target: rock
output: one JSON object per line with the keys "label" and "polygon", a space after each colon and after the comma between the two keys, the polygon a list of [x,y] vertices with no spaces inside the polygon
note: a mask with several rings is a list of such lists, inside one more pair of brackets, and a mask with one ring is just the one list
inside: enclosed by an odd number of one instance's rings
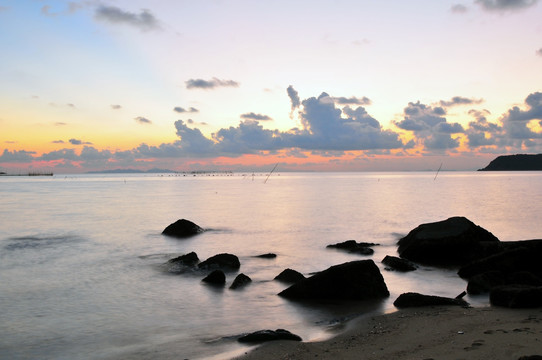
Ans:
{"label": "rock", "polygon": [[506,275],[520,271],[526,271],[542,278],[542,263],[540,259],[542,255],[542,240],[526,240],[528,241],[508,242],[501,242],[504,250],[498,253],[472,262],[461,267],[458,272],[459,276],[466,279],[469,279],[476,275],[492,271],[499,271]]}
{"label": "rock", "polygon": [[194,266],[199,262],[199,258],[195,252],[190,252],[190,253],[168,260],[168,263],[181,265],[188,266]]}
{"label": "rock", "polygon": [[230,289],[235,289],[246,286],[248,284],[252,281],[251,278],[246,275],[242,273],[241,273],[237,275],[232,284],[230,287]]}
{"label": "rock", "polygon": [[542,154],[517,154],[513,155],[505,155],[499,156],[495,159],[491,161],[489,165],[482,169],[479,169],[479,171],[531,171],[542,170]]}
{"label": "rock", "polygon": [[225,273],[221,270],[214,270],[207,276],[202,280],[204,282],[217,285],[224,285],[226,281]]}
{"label": "rock", "polygon": [[476,225],[464,217],[453,217],[443,221],[432,223],[422,224],[413,230],[406,236],[399,240],[399,244],[398,251],[401,257],[416,262],[436,266],[443,266],[462,265],[470,262],[490,255],[500,251],[500,241],[492,234],[488,231]]}
{"label": "rock", "polygon": [[334,244],[327,245],[327,248],[334,248],[342,250],[346,250],[351,253],[357,253],[363,255],[372,255],[375,251],[369,247],[379,245],[374,243],[359,242],[359,243],[354,240],[348,240],[343,242]]}
{"label": "rock", "polygon": [[415,307],[434,306],[449,305],[464,306],[468,306],[468,303],[460,298],[452,298],[414,293],[410,292],[401,294],[393,303],[397,308]]}
{"label": "rock", "polygon": [[277,256],[276,254],[272,253],[268,253],[264,254],[258,255],[256,257],[260,258],[264,258],[269,259],[276,258]]}
{"label": "rock", "polygon": [[359,260],[333,266],[310,277],[300,281],[279,293],[279,296],[291,299],[328,299],[351,300],[363,300],[384,298],[389,296],[389,292],[382,276],[376,264],[371,260]]}
{"label": "rock", "polygon": [[467,287],[468,294],[478,294],[489,293],[492,288],[503,285],[521,285],[542,286],[542,279],[539,277],[529,272],[525,271],[514,272],[509,274],[506,274],[501,271],[490,271],[475,275],[469,279]]}
{"label": "rock", "polygon": [[505,285],[492,288],[489,295],[491,305],[513,308],[531,308],[542,307],[542,286],[518,285]]}
{"label": "rock", "polygon": [[298,282],[298,281],[306,279],[304,275],[295,270],[289,268],[284,270],[273,279],[276,280],[287,283],[291,283],[292,284]]}
{"label": "rock", "polygon": [[531,355],[527,356],[523,356],[518,359],[519,360],[542,360],[542,355]]}
{"label": "rock", "polygon": [[163,231],[162,234],[169,236],[180,238],[185,238],[193,236],[200,233],[205,230],[194,223],[188,220],[180,219],[166,227]]}
{"label": "rock", "polygon": [[386,255],[384,259],[381,262],[392,270],[395,270],[403,272],[413,271],[417,269],[416,265],[408,260],[393,256]]}
{"label": "rock", "polygon": [[301,337],[295,334],[294,334],[287,330],[281,329],[274,330],[276,331],[270,330],[260,330],[238,338],[238,342],[249,343],[256,343],[269,341],[280,340],[287,340],[302,341]]}
{"label": "rock", "polygon": [[240,268],[240,262],[237,256],[230,254],[226,253],[222,253],[213,256],[198,264],[198,267],[203,269],[208,268],[221,268],[231,270],[236,270]]}

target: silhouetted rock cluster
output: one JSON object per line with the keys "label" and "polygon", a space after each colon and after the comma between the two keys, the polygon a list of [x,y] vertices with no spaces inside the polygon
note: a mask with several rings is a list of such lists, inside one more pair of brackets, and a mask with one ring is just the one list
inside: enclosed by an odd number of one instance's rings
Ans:
{"label": "silhouetted rock cluster", "polygon": [[478,171],[537,171],[542,170],[542,154],[517,154],[515,155],[506,155],[500,156],[490,162],[490,164],[484,168]]}
{"label": "silhouetted rock cluster", "polygon": [[416,307],[433,306],[450,305],[461,306],[465,307],[469,305],[467,302],[461,299],[422,294],[409,292],[401,294],[394,302],[393,305],[399,308]]}
{"label": "silhouetted rock cluster", "polygon": [[375,251],[370,247],[378,245],[374,243],[358,242],[354,240],[348,240],[343,242],[328,245],[327,248],[334,248],[347,251],[351,253],[357,253],[363,255],[372,255]]}
{"label": "silhouetted rock cluster", "polygon": [[262,330],[251,333],[240,337],[237,341],[244,343],[257,343],[269,341],[281,340],[285,340],[302,341],[302,338],[295,334],[294,334],[287,330],[281,329],[274,330]]}

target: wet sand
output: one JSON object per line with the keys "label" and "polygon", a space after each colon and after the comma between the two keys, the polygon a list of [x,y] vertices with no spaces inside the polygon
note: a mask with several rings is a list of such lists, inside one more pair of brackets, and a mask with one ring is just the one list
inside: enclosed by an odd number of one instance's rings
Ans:
{"label": "wet sand", "polygon": [[246,353],[236,360],[267,359],[364,359],[368,360],[381,359],[458,360],[456,359],[503,360],[519,359],[523,356],[542,355],[542,309],[510,309],[495,307],[465,308],[451,306],[439,307],[411,308],[384,315],[352,321],[345,332],[331,339],[320,342],[309,342],[279,341],[266,343]]}

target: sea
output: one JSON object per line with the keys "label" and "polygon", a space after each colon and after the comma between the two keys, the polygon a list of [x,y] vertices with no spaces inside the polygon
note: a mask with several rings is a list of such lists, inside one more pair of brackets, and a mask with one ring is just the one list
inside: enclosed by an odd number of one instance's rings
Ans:
{"label": "sea", "polygon": [[[397,255],[397,241],[420,224],[443,220],[453,216],[464,216],[504,241],[542,238],[540,215],[542,208],[542,172],[392,172],[302,173],[277,171],[270,173],[98,174],[0,177],[0,359],[229,359],[252,349],[236,340],[243,334],[263,329],[286,329],[301,336],[304,341],[317,341],[332,337],[367,316],[394,312],[393,301],[402,293],[412,291],[428,294],[454,297],[466,289],[466,282],[457,276],[457,269],[440,269],[424,266],[413,272],[403,273],[386,270],[381,261],[386,255]],[[272,279],[285,269],[292,268],[307,276],[337,264],[370,258],[377,264],[391,293],[388,299],[364,302],[327,302],[301,303],[282,298],[276,295],[288,285]],[[172,267],[167,260],[195,251],[201,261],[220,252],[238,255],[241,265],[240,271],[226,273],[226,286],[211,286],[201,281],[207,272]],[[179,219],[191,220],[207,231],[184,240],[161,235],[164,228]],[[376,243],[374,255],[353,254],[325,247],[329,244],[351,240]],[[232,290],[228,288],[239,272],[248,275],[253,281],[242,289]],[[472,306],[488,306],[488,296],[464,297]],[[267,259],[256,256],[274,252],[277,258]]]}

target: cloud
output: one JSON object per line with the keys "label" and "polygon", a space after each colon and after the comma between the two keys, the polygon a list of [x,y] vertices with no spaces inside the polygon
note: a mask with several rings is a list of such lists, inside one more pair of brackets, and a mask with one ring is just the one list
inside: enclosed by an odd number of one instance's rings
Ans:
{"label": "cloud", "polygon": [[0,163],[23,163],[30,162],[34,159],[32,155],[37,153],[33,151],[18,150],[15,150],[10,152],[8,149],[5,149],[0,157]]}
{"label": "cloud", "polygon": [[461,105],[470,105],[479,104],[483,102],[485,100],[481,99],[473,99],[459,96],[455,96],[450,100],[446,101],[442,100],[440,102],[440,106],[445,107],[449,107]]}
{"label": "cloud", "polygon": [[152,121],[144,117],[143,117],[140,116],[133,119],[137,121],[136,122],[140,123],[141,124],[152,124]]}
{"label": "cloud", "polygon": [[50,143],[59,144],[65,144],[65,141],[61,140],[55,140]]}
{"label": "cloud", "polygon": [[0,13],[5,12],[9,10],[9,7],[4,6],[0,6]]}
{"label": "cloud", "polygon": [[111,109],[115,110],[119,110],[123,107],[120,105],[116,104],[112,104],[111,106],[110,104]]}
{"label": "cloud", "polygon": [[241,118],[247,120],[267,121],[271,121],[273,119],[267,115],[257,114],[253,112],[249,112],[251,113],[247,113],[240,115]]}
{"label": "cloud", "polygon": [[525,100],[526,110],[521,110],[519,107],[515,106],[511,109],[503,116],[502,121],[503,125],[506,130],[508,137],[514,139],[526,140],[531,139],[542,139],[542,133],[534,131],[528,126],[531,121],[538,120],[540,126],[542,123],[542,91],[529,94]]}
{"label": "cloud", "polygon": [[139,14],[125,11],[117,7],[101,5],[95,10],[95,18],[102,21],[112,24],[125,25],[132,26],[141,30],[144,31],[160,29],[160,25],[159,22],[151,12],[147,9],[142,9]]}
{"label": "cloud", "polygon": [[334,97],[333,99],[337,104],[342,105],[369,105],[372,103],[370,99],[366,97],[359,98],[355,97],[345,98],[347,97]]}
{"label": "cloud", "polygon": [[461,14],[467,13],[468,12],[468,8],[464,5],[460,4],[456,4],[452,6],[450,10],[452,13]]}
{"label": "cloud", "polygon": [[475,0],[475,3],[479,4],[484,10],[489,11],[504,11],[509,10],[511,11],[524,9],[532,6],[536,4],[539,0]]}
{"label": "cloud", "polygon": [[64,122],[55,122],[54,125],[57,126],[65,126],[68,124]]}
{"label": "cloud", "polygon": [[92,143],[90,142],[85,142],[79,139],[78,139],[73,138],[69,140],[69,143],[73,145],[92,145]]}
{"label": "cloud", "polygon": [[297,91],[294,89],[292,85],[290,85],[289,87],[288,85],[287,92],[288,96],[290,99],[291,103],[291,107],[292,113],[300,106],[301,102],[300,103],[300,98]]}
{"label": "cloud", "polygon": [[209,90],[214,89],[218,87],[239,87],[239,83],[233,80],[222,80],[214,77],[210,80],[198,79],[191,79],[185,82],[187,89],[204,89]]}
{"label": "cloud", "polygon": [[404,119],[394,124],[401,129],[413,132],[419,142],[428,150],[439,150],[454,149],[458,147],[460,143],[458,139],[452,137],[452,135],[462,133],[464,130],[461,124],[457,123],[448,123],[446,117],[446,111],[443,107],[437,106],[433,107],[428,105],[423,104],[419,102],[414,103],[410,102],[404,110]]}
{"label": "cloud", "polygon": [[182,107],[174,107],[173,111],[177,112],[178,113],[198,113],[199,111],[199,110],[193,107],[186,109]]}
{"label": "cloud", "polygon": [[542,56],[542,48],[540,48],[540,49],[536,51],[536,55],[541,56]]}
{"label": "cloud", "polygon": [[46,153],[36,159],[40,160],[49,161],[62,160],[66,160],[75,161],[79,160],[79,156],[75,153],[74,149],[60,149],[62,150],[53,151]]}

